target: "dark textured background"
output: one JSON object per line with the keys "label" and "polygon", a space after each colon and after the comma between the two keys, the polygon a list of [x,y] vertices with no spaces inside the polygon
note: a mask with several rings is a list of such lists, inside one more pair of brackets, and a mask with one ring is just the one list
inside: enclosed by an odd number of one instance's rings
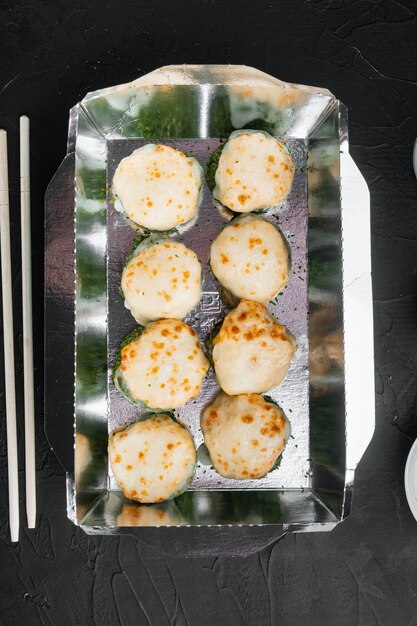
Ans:
{"label": "dark textured background", "polygon": [[[22,525],[20,544],[10,545],[7,520],[6,465],[3,386],[0,401],[0,624],[106,625],[131,624],[210,626],[266,625],[417,624],[417,525],[407,507],[403,485],[403,471],[408,451],[417,433],[417,184],[411,167],[412,145],[417,133],[417,2],[413,0],[284,0],[277,2],[238,0],[70,1],[0,1],[0,126],[9,131],[14,289],[17,304],[20,294],[18,175],[18,116],[26,112],[32,122],[33,239],[34,243],[34,305],[37,408],[38,528],[30,532]],[[65,154],[68,110],[89,90],[126,82],[161,65],[180,63],[247,63],[287,81],[327,87],[349,107],[351,150],[371,190],[377,411],[375,436],[357,471],[353,511],[349,519],[329,534],[288,535],[250,557],[188,558],[162,556],[153,548],[130,537],[89,537],[68,522],[65,510],[65,477],[43,434],[43,198],[46,186]],[[16,303],[17,388],[22,396],[21,311]],[[19,421],[23,416],[19,399]]]}

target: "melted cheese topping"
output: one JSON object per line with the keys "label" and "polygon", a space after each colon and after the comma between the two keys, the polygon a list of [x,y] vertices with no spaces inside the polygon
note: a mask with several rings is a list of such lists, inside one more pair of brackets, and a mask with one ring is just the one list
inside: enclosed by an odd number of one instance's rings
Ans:
{"label": "melted cheese topping", "polygon": [[262,396],[255,394],[248,394],[233,396],[229,396],[221,392],[210,405],[206,407],[202,414],[201,422],[205,443],[212,463],[217,472],[226,478],[239,479],[259,478],[271,470],[278,457],[283,451],[291,433],[290,425],[281,409],[272,403],[266,402]]}
{"label": "melted cheese topping", "polygon": [[246,216],[225,227],[214,241],[211,247],[210,265],[216,277],[223,286],[236,297],[254,300],[265,303],[275,296],[287,284],[289,264],[288,253],[283,237],[275,226],[260,217],[252,216]]}
{"label": "melted cheese topping", "polygon": [[196,332],[184,322],[174,319],[167,319],[152,323],[136,341],[132,342],[123,348],[121,352],[122,361],[120,367],[124,383],[133,399],[145,403],[149,408],[172,409],[177,408],[198,395],[204,378],[209,368],[209,363],[204,354]]}
{"label": "melted cheese topping", "polygon": [[145,420],[135,423],[109,437],[109,457],[114,475],[126,497],[144,503],[160,502],[176,496],[186,488],[194,473],[196,458],[196,453],[192,437],[186,428],[182,427],[167,415],[155,415]]}
{"label": "melted cheese topping", "polygon": [[226,316],[219,332],[213,341],[213,359],[216,376],[220,386],[228,395],[235,395],[245,393],[263,393],[280,384],[288,372],[296,347],[295,337],[283,326],[276,321],[262,304],[246,300],[242,300],[239,305]]}
{"label": "melted cheese topping", "polygon": [[200,300],[201,294],[201,266],[194,252],[181,243],[169,240],[162,240],[158,243],[144,248],[128,262],[123,271],[121,284],[125,299],[125,303],[138,323],[144,325],[151,321],[162,318],[175,318],[180,319],[186,316]]}
{"label": "melted cheese topping", "polygon": [[259,131],[238,132],[232,133],[221,154],[215,177],[216,185],[212,194],[225,206],[237,212],[245,213],[283,203],[291,187],[294,174],[294,167],[292,159],[282,143],[266,133]]}
{"label": "melted cheese topping", "polygon": [[113,178],[113,192],[120,200],[124,211],[130,219],[136,223],[152,230],[164,231],[189,221],[197,212],[200,190],[202,182],[202,168],[195,159],[186,157],[183,153],[166,146],[149,144],[133,152],[119,163]]}

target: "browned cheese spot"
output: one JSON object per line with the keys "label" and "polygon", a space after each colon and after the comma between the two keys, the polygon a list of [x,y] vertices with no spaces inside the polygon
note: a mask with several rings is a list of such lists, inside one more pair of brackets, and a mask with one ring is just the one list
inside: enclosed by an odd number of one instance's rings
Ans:
{"label": "browned cheese spot", "polygon": [[279,339],[283,341],[287,341],[287,338],[280,327],[276,326],[270,331],[270,336],[274,339]]}
{"label": "browned cheese spot", "polygon": [[249,198],[251,198],[250,197],[249,193],[248,195],[243,194],[239,194],[238,199],[239,203],[242,205],[244,205]]}
{"label": "browned cheese spot", "polygon": [[260,245],[262,244],[262,240],[258,237],[256,238],[252,238],[252,236],[249,240],[249,248],[252,249],[253,249],[255,245]]}
{"label": "browned cheese spot", "polygon": [[218,415],[217,411],[213,409],[212,409],[209,414],[209,421],[213,421],[217,419]]}
{"label": "browned cheese spot", "polygon": [[241,418],[242,422],[247,423],[247,424],[252,423],[254,418],[253,417],[252,415],[243,415]]}

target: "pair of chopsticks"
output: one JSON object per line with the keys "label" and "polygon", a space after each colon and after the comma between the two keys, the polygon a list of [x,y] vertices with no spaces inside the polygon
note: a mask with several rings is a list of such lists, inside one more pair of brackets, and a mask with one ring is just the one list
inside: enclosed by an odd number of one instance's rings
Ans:
{"label": "pair of chopsticks", "polygon": [[[9,516],[11,542],[17,542],[19,537],[19,497],[15,378],[12,281],[10,236],[7,132],[0,129],[0,236],[3,315],[4,355],[6,414],[8,471]],[[24,371],[25,444],[26,498],[27,523],[29,528],[34,528],[36,521],[36,475],[35,452],[34,403],[33,367],[32,297],[31,290],[31,240],[30,217],[30,176],[29,119],[23,115],[20,119],[20,177],[21,223],[22,285]]]}

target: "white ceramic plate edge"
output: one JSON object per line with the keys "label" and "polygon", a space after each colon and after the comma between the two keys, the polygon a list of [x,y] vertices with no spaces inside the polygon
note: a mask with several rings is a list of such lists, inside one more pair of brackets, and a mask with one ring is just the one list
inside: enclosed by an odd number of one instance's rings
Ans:
{"label": "white ceramic plate edge", "polygon": [[411,511],[415,519],[417,520],[417,441],[416,439],[410,450],[407,460],[404,473],[404,481],[407,500]]}

